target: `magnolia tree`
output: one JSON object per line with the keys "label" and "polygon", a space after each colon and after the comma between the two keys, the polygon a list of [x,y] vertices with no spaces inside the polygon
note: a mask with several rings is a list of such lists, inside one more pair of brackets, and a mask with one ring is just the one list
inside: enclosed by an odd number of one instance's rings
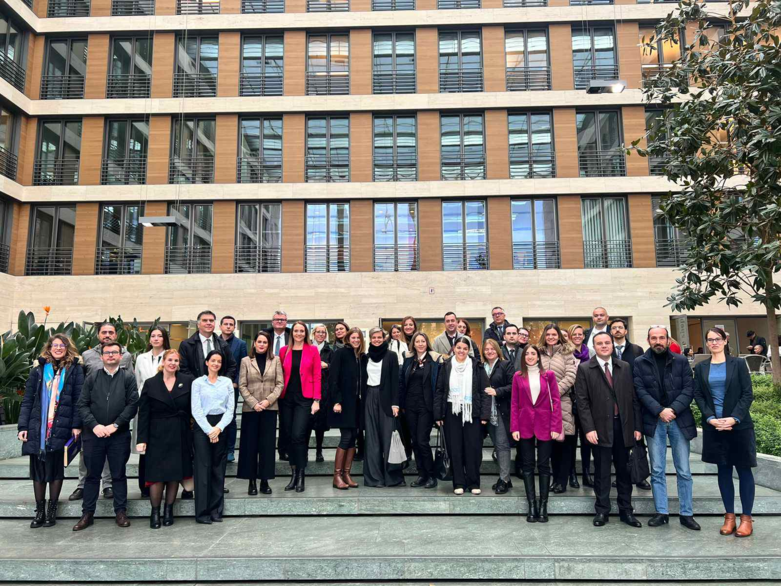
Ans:
{"label": "magnolia tree", "polygon": [[666,177],[681,187],[663,198],[660,212],[687,237],[689,247],[673,294],[667,299],[674,311],[688,311],[715,300],[737,308],[747,296],[765,308],[772,355],[773,382],[781,383],[776,311],[781,305],[781,274],[781,186],[778,179],[781,166],[781,50],[778,33],[781,29],[781,4],[778,0],[736,1],[721,6],[721,17],[713,15],[706,4],[685,0],[657,26],[656,39],[644,39],[644,51],[656,51],[657,42],[678,44],[681,30],[686,30],[682,58],[666,68],[644,88],[647,103],[664,106],[664,118],[647,136],[647,148],[636,148],[640,155],[662,160]]}

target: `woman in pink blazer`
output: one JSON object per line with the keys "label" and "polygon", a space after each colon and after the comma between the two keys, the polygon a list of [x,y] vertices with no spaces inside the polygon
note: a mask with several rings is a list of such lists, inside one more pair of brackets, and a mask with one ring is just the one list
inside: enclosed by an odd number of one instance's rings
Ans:
{"label": "woman in pink blazer", "polygon": [[[511,417],[510,429],[513,437],[518,443],[522,461],[522,473],[528,504],[527,522],[548,522],[547,505],[551,472],[550,461],[553,445],[553,441],[563,437],[563,428],[561,402],[555,374],[551,371],[542,371],[539,350],[529,343],[521,354],[521,369],[515,373],[512,384]],[[535,442],[539,480],[540,500],[536,500],[534,481]]]}
{"label": "woman in pink blazer", "polygon": [[319,411],[321,394],[321,362],[319,353],[316,347],[308,343],[309,337],[308,330],[305,324],[299,321],[294,323],[291,332],[291,344],[280,349],[280,356],[284,377],[284,387],[279,401],[280,411],[280,423],[285,429],[290,440],[288,452],[291,469],[291,480],[285,488],[286,491],[295,490],[302,493],[305,489],[305,470],[307,465],[308,445],[312,427],[313,416]]}

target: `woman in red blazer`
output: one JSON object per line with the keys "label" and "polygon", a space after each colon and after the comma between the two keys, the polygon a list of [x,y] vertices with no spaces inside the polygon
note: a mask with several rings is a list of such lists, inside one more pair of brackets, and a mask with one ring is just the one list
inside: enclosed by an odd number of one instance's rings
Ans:
{"label": "woman in red blazer", "polygon": [[321,394],[321,362],[319,353],[316,347],[308,343],[309,338],[307,326],[301,321],[294,323],[291,332],[291,344],[280,349],[280,355],[284,376],[284,388],[279,401],[280,409],[280,423],[285,429],[290,440],[288,452],[291,469],[291,480],[285,488],[286,491],[295,490],[302,493],[305,489],[305,470],[307,465],[308,445],[312,427],[313,416],[319,411]]}
{"label": "woman in red blazer", "polygon": [[[527,522],[548,522],[547,505],[551,471],[550,461],[554,440],[564,437],[560,397],[555,374],[551,371],[545,371],[541,369],[540,354],[537,348],[530,344],[524,348],[521,357],[521,369],[514,374],[512,386],[511,413],[510,429],[513,437],[518,443],[522,461],[522,473],[528,504]],[[535,441],[539,482],[540,500],[536,500],[534,481]]]}

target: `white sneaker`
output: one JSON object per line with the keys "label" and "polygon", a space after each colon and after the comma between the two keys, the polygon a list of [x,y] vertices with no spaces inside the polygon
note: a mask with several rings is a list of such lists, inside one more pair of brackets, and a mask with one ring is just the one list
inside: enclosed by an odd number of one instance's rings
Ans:
{"label": "white sneaker", "polygon": [[459,495],[463,495],[464,493],[464,489],[462,488],[458,488],[454,490],[454,494]]}
{"label": "white sneaker", "polygon": [[474,495],[480,495],[481,493],[481,489],[477,488],[475,488],[471,490],[471,493]]}

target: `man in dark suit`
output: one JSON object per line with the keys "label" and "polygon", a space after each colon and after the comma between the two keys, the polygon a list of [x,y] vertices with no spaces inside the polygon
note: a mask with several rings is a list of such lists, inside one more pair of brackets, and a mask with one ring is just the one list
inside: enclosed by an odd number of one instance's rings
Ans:
{"label": "man in dark suit", "polygon": [[227,462],[235,462],[235,447],[237,435],[237,429],[235,411],[237,405],[239,392],[238,388],[240,365],[243,358],[248,356],[247,343],[234,335],[236,327],[236,319],[232,316],[224,316],[220,321],[220,327],[221,337],[226,343],[230,349],[236,365],[236,372],[233,380],[234,394],[234,418],[230,424],[226,429],[226,438],[228,449]]}
{"label": "man in dark suit", "polygon": [[518,340],[519,328],[512,324],[508,324],[505,326],[504,337],[504,344],[502,348],[503,359],[510,361],[513,365],[513,372],[520,370],[521,364],[520,357],[523,350],[524,346],[519,345]]}
{"label": "man in dark suit", "polygon": [[593,336],[595,356],[579,366],[575,386],[579,416],[587,440],[594,446],[593,451],[595,462],[594,491],[596,496],[594,526],[601,527],[608,523],[611,506],[610,499],[610,485],[611,463],[616,467],[619,515],[622,522],[633,527],[643,526],[634,515],[631,503],[632,485],[628,466],[630,450],[642,436],[640,430],[640,406],[635,395],[631,372],[627,363],[613,358],[613,339],[607,332],[599,332]]}
{"label": "man in dark suit", "polygon": [[509,324],[506,320],[506,315],[503,308],[497,306],[492,309],[492,315],[493,321],[485,331],[483,335],[483,340],[492,339],[498,342],[502,347],[504,344],[504,337],[506,328]]}
{"label": "man in dark suit", "polygon": [[217,350],[222,356],[222,364],[219,374],[233,380],[235,379],[237,367],[229,346],[221,337],[215,334],[216,318],[215,314],[208,310],[200,312],[197,318],[198,332],[181,343],[179,351],[180,357],[180,372],[198,378],[208,373],[205,363],[205,358],[211,350]]}
{"label": "man in dark suit", "polygon": [[[279,310],[274,313],[272,320],[272,327],[266,330],[271,339],[271,349],[276,356],[279,356],[281,348],[289,345],[291,336],[291,330],[287,327],[288,319],[287,315],[283,310]],[[287,447],[289,444],[289,438],[286,431],[287,427],[283,422],[283,410],[280,408],[279,415],[278,455],[281,461],[289,461]]]}

